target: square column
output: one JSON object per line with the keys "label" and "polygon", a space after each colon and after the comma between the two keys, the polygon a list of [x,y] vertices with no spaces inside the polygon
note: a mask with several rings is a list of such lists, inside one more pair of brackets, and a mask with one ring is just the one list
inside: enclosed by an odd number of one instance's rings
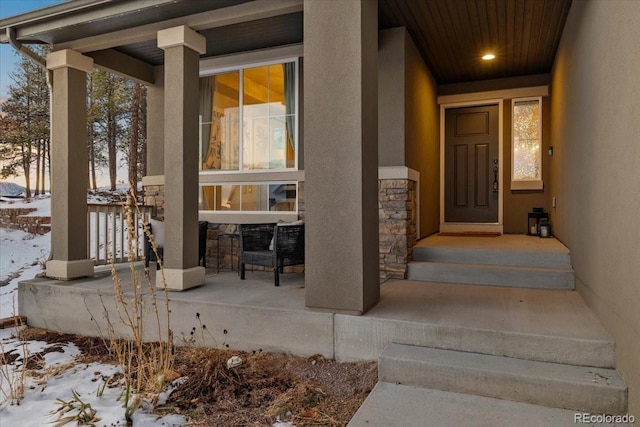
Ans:
{"label": "square column", "polygon": [[[165,57],[164,76],[164,126],[165,224],[164,273],[167,287],[171,290],[184,290],[204,283],[205,268],[198,266],[198,147],[199,131],[198,126],[199,104],[199,55],[205,52],[206,39],[185,25],[158,31],[158,47],[164,50]],[[156,286],[164,287],[162,274],[157,274]]]}
{"label": "square column", "polygon": [[306,239],[305,269],[306,303],[308,307],[359,314],[363,313],[376,304],[379,298],[378,209],[377,174],[378,170],[377,51],[378,46],[377,1],[373,0],[335,2],[322,0],[304,0],[304,111]]}
{"label": "square column", "polygon": [[46,263],[46,276],[59,279],[70,279],[93,275],[93,261],[88,259],[87,222],[88,157],[86,119],[87,110],[86,101],[86,74],[93,70],[93,59],[72,50],[62,50],[47,54],[47,68],[53,71],[51,165],[52,184],[51,215],[52,224],[51,231],[52,259]]}
{"label": "square column", "polygon": [[[165,121],[164,108],[164,66],[157,66],[155,69],[155,84],[147,86],[147,175],[150,177],[162,177],[164,174],[164,125]],[[156,180],[153,185],[158,185]]]}

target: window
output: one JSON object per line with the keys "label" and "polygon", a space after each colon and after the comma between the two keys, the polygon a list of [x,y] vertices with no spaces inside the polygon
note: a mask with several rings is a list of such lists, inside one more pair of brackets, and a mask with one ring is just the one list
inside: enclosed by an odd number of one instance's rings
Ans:
{"label": "window", "polygon": [[277,211],[294,212],[298,209],[296,205],[297,197],[297,183],[291,182],[280,182],[282,183],[254,184],[235,184],[201,185],[200,210],[219,211],[231,211],[254,212]]}
{"label": "window", "polygon": [[296,168],[296,61],[241,69],[234,71],[200,78],[200,135],[201,171],[214,171],[286,170]]}
{"label": "window", "polygon": [[542,106],[540,97],[515,99],[511,102],[513,106],[512,117],[512,163],[511,190],[539,190],[543,189],[542,172]]}
{"label": "window", "polygon": [[199,210],[216,213],[231,212],[276,212],[297,214],[298,183],[297,165],[298,142],[297,133],[297,60],[279,62],[239,68],[201,77],[199,87],[200,123],[200,187]]}

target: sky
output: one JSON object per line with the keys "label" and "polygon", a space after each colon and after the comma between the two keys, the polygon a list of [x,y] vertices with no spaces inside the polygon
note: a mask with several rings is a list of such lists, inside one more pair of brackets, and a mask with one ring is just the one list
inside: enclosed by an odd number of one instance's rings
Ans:
{"label": "sky", "polygon": [[[50,6],[67,1],[65,0],[0,0],[0,20],[9,17],[28,12],[33,10]],[[8,87],[12,82],[9,73],[14,69],[15,65],[19,60],[19,55],[11,45],[7,44],[0,44],[0,102],[8,97]],[[100,187],[108,185],[109,179],[107,171],[98,170],[98,186]],[[24,176],[12,177],[2,180],[8,182],[12,182],[25,187]],[[126,169],[119,168],[118,173],[117,181],[126,180]],[[35,183],[33,176],[31,184],[33,189]],[[48,187],[48,181],[45,185]]]}
{"label": "sky", "polygon": [[[62,2],[64,0],[0,0],[0,19],[1,19],[49,6]],[[12,83],[9,74],[18,58],[13,47],[8,44],[0,44],[0,98],[7,99],[7,86]]]}

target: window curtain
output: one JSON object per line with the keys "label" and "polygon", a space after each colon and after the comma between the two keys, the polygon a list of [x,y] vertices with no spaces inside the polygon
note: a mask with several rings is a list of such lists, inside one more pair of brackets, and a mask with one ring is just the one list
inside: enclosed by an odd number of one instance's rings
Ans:
{"label": "window curtain", "polygon": [[223,114],[215,110],[217,87],[218,82],[215,76],[200,79],[200,110],[203,123],[202,130],[202,145],[201,149],[202,163],[202,169],[221,169],[221,147],[222,143],[221,120]]}
{"label": "window curtain", "polygon": [[296,79],[294,62],[281,64],[283,65],[284,83],[284,93],[286,112],[286,130],[287,144],[286,160],[287,162],[286,167],[291,168],[295,166],[295,141],[294,137],[295,133],[295,85]]}
{"label": "window curtain", "polygon": [[[202,123],[207,123],[211,121],[213,98],[213,89],[215,77],[205,77],[199,79],[199,110]],[[201,158],[203,163],[202,167],[204,170],[204,163],[207,156],[207,152],[209,148],[209,144],[211,131],[211,125],[201,125]]]}

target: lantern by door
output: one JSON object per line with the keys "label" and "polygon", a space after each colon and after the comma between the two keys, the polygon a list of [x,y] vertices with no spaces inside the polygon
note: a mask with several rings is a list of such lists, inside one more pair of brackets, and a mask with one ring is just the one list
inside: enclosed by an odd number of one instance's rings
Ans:
{"label": "lantern by door", "polygon": [[528,214],[527,235],[538,236],[540,233],[540,223],[542,219],[546,219],[548,223],[548,213],[545,213],[543,208],[533,208],[533,211]]}
{"label": "lantern by door", "polygon": [[540,220],[539,227],[539,237],[543,238],[547,238],[551,237],[551,228],[548,219],[544,218]]}

